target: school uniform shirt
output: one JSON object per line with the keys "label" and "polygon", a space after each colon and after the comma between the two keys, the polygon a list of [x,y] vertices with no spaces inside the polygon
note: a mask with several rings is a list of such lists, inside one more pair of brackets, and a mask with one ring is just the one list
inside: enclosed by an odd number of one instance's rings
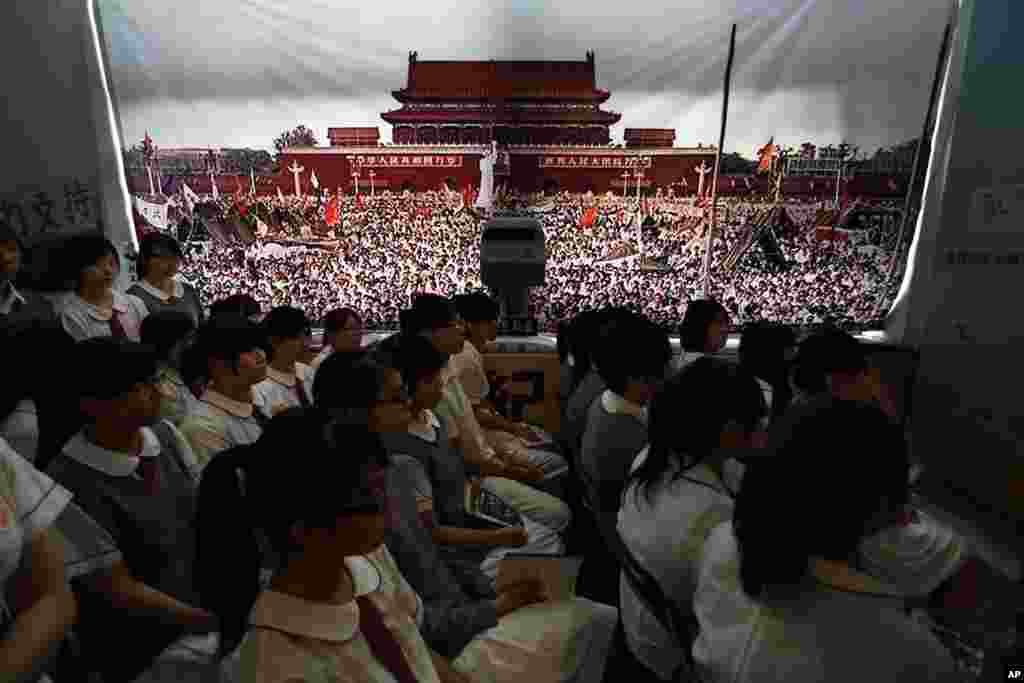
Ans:
{"label": "school uniform shirt", "polygon": [[567,422],[563,430],[571,447],[575,449],[580,448],[580,443],[585,432],[590,409],[594,401],[604,392],[607,387],[604,381],[595,370],[591,369],[583,378],[570,397],[566,409]]}
{"label": "school uniform shirt", "polygon": [[429,533],[420,523],[416,502],[417,482],[422,476],[423,465],[411,457],[398,459],[389,470],[389,490],[394,495],[396,519],[390,523],[386,543],[402,574],[423,600],[425,616],[420,631],[432,649],[453,661],[453,666],[475,681],[507,681],[530,680],[537,683],[571,680],[581,683],[599,683],[603,678],[608,649],[618,621],[618,611],[613,607],[580,598],[529,606],[497,618],[494,602],[496,596],[489,579],[480,570],[479,565],[453,564],[449,555],[442,557]]}
{"label": "school uniform shirt", "polygon": [[[411,470],[421,522],[430,529],[436,526],[469,527],[465,506],[467,479],[465,468],[460,458],[451,451],[446,442],[443,424],[431,411],[425,411],[419,420],[410,426],[407,434],[385,434],[382,439],[391,457],[400,464],[402,456],[412,458],[420,466]],[[515,551],[542,554],[558,554],[565,550],[558,530],[547,526],[543,522],[520,513],[528,539],[527,544]],[[480,563],[480,570],[491,579],[495,578],[499,560],[512,549],[505,547],[460,546],[440,546],[443,554]]]}
{"label": "school uniform shirt", "polygon": [[284,373],[268,365],[266,378],[253,387],[253,392],[258,404],[266,407],[269,415],[274,415],[289,408],[306,407],[303,405],[312,405],[312,396],[307,391],[306,386],[308,377],[313,373],[310,366],[296,362],[293,373]]}
{"label": "school uniform shirt", "polygon": [[[487,444],[497,451],[514,455],[518,459],[524,460],[539,467],[546,473],[565,471],[567,462],[555,451],[539,448],[529,448],[524,440],[514,434],[499,430],[484,429],[483,434]],[[467,341],[464,345],[463,351],[452,358],[453,369],[474,411],[484,401],[490,392],[490,388],[483,362],[483,357],[473,344]],[[549,442],[554,440],[545,434]]]}
{"label": "school uniform shirt", "polygon": [[[618,516],[618,533],[639,563],[658,583],[666,597],[685,613],[691,611],[705,540],[718,525],[732,518],[733,504],[731,491],[707,465],[702,464],[683,472],[675,461],[659,480],[641,489],[634,483],[627,487]],[[664,679],[669,679],[686,658],[676,641],[664,629],[635,593],[625,577],[620,576],[620,610],[628,645],[635,656]],[[647,459],[649,450],[645,448],[637,457],[632,468],[633,472]]]}
{"label": "school uniform shirt", "polygon": [[168,366],[162,366],[159,371],[161,400],[161,417],[169,421],[176,426],[180,426],[191,413],[195,412],[199,402],[192,390],[185,382],[177,370]]}
{"label": "school uniform shirt", "polygon": [[897,588],[841,564],[818,560],[812,562],[812,572],[800,597],[753,600],[744,594],[739,575],[739,553],[731,521],[717,527],[706,542],[694,605],[701,631],[693,647],[693,655],[705,681],[737,683],[861,683],[865,681],[925,681],[943,683],[962,680],[950,655],[926,626],[907,616],[904,607],[905,594]]}
{"label": "school uniform shirt", "polygon": [[63,328],[77,341],[97,337],[112,336],[110,321],[113,316],[117,317],[128,339],[139,342],[141,321],[150,314],[144,303],[136,296],[113,291],[112,309],[104,309],[87,302],[76,294],[72,294],[66,297],[61,307],[60,318]]}
{"label": "school uniform shirt", "polygon": [[[192,581],[195,552],[194,520],[196,497],[196,484],[168,424],[164,422],[142,430],[142,449],[135,455],[108,450],[93,443],[81,432],[65,445],[61,455],[49,465],[49,474],[75,494],[75,500],[84,512],[111,536],[126,566],[136,580],[187,604],[198,605],[198,597]],[[185,635],[181,627],[163,623],[149,616],[125,612],[112,607],[103,598],[81,592],[83,627],[80,634],[87,655],[104,677],[113,680],[135,679],[154,663],[157,657]],[[139,471],[140,464],[149,458],[159,472],[159,490],[150,492]],[[131,634],[132,649],[128,650],[109,633]]]}
{"label": "school uniform shirt", "polygon": [[21,565],[26,546],[53,526],[72,498],[72,493],[35,468],[0,439],[0,639],[15,618],[6,601],[8,582]]}
{"label": "school uniform shirt", "polygon": [[581,475],[589,502],[609,529],[615,526],[621,501],[621,494],[634,459],[647,443],[646,409],[625,399],[611,390],[605,390],[590,408],[581,449]]}
{"label": "school uniform shirt", "polygon": [[23,399],[17,403],[13,411],[0,424],[0,436],[18,453],[30,462],[34,462],[37,454],[39,434],[37,411],[34,402],[30,399]]}
{"label": "school uniform shirt", "polygon": [[913,510],[905,522],[888,528],[862,541],[859,551],[860,564],[865,571],[882,580],[897,586],[910,595],[922,596],[930,594],[949,578],[958,572],[970,555],[969,544],[959,535],[921,510]]}
{"label": "school uniform shirt", "polygon": [[[360,609],[355,600],[338,605],[311,602],[273,590],[265,590],[259,595],[250,615],[250,627],[240,647],[233,680],[242,683],[394,683],[394,677],[374,656],[360,628]],[[369,555],[344,558],[345,565],[353,580],[356,598],[367,596],[383,615],[385,625],[398,642],[411,671],[421,683],[438,683],[439,679],[426,644],[418,631],[423,612],[421,600],[404,579],[386,547],[382,545]]]}
{"label": "school uniform shirt", "polygon": [[127,290],[128,294],[135,296],[143,302],[149,313],[172,311],[184,313],[191,317],[197,326],[202,323],[203,313],[203,308],[197,292],[192,286],[177,279],[171,279],[174,290],[170,295],[143,279],[135,283]]}
{"label": "school uniform shirt", "polygon": [[238,402],[213,390],[207,390],[195,407],[194,412],[187,417],[182,424],[180,430],[190,444],[200,472],[215,455],[229,448],[255,443],[262,433],[262,425],[270,417],[262,404]]}

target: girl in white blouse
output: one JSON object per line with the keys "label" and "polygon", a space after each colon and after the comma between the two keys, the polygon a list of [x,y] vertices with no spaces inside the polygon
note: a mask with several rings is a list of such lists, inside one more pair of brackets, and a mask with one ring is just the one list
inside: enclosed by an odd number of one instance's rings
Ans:
{"label": "girl in white blouse", "polygon": [[[692,653],[706,680],[736,683],[790,682],[953,681],[961,679],[949,654],[927,628],[910,618],[905,611],[906,592],[872,576],[860,566],[857,549],[862,540],[896,522],[904,514],[908,501],[908,459],[903,435],[876,405],[839,401],[808,412],[781,433],[770,457],[749,466],[736,502],[733,521],[720,525],[706,542],[694,607],[701,629]],[[840,485],[826,485],[839,477]]]}
{"label": "girl in white blouse", "polygon": [[147,307],[138,297],[116,291],[113,286],[120,270],[119,255],[113,244],[102,235],[89,233],[73,236],[61,247],[60,256],[63,271],[74,293],[65,298],[61,306],[60,317],[63,326],[76,341],[99,336],[113,336],[139,341],[141,321],[149,314]]}
{"label": "girl in white blouse", "polygon": [[[731,518],[734,493],[724,472],[731,455],[764,445],[763,421],[767,407],[754,377],[723,361],[704,357],[687,366],[661,388],[651,405],[648,429],[650,444],[635,459],[618,518],[618,532],[639,563],[656,579],[667,597],[682,610],[690,611],[704,545],[709,534],[719,524]],[[692,643],[676,643],[634,593],[625,577],[620,577],[621,614],[628,645],[636,657],[663,679],[669,681],[684,661],[684,652]]]}
{"label": "girl in white blouse", "polygon": [[[432,654],[417,630],[423,604],[401,575],[383,543],[387,523],[381,493],[387,457],[379,441],[364,424],[343,424],[329,420],[317,412],[292,408],[273,419],[258,443],[221,454],[209,464],[202,479],[197,519],[198,557],[197,581],[203,604],[217,613],[222,623],[222,649],[225,655],[241,644],[229,667],[238,683],[409,682],[465,681],[440,657]],[[261,590],[258,575],[268,550],[278,558],[278,568],[265,589]],[[287,463],[281,462],[281,453],[292,453]]]}
{"label": "girl in white blouse", "polygon": [[301,309],[289,306],[280,306],[271,310],[261,323],[261,330],[265,336],[268,365],[266,378],[252,388],[257,402],[266,407],[270,416],[288,408],[310,407],[313,401],[306,387],[313,373],[311,367],[299,361],[311,333],[309,320]]}
{"label": "girl in white blouse", "polygon": [[[31,681],[40,677],[44,666],[54,653],[76,617],[76,604],[67,579],[61,541],[54,527],[55,522],[71,499],[71,493],[34,468],[0,439],[0,679],[15,681]],[[12,598],[9,604],[4,596]]]}

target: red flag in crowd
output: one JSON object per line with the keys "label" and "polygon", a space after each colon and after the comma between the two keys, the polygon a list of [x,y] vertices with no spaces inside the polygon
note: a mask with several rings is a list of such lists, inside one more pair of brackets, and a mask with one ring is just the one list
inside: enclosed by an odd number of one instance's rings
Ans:
{"label": "red flag in crowd", "polygon": [[468,209],[472,205],[473,197],[473,191],[472,186],[468,185],[463,192],[463,207]]}
{"label": "red flag in crowd", "polygon": [[358,193],[356,196],[356,207],[361,210],[365,208],[362,194]]}
{"label": "red flag in crowd", "polygon": [[597,208],[592,206],[584,210],[581,216],[581,227],[586,228],[592,228],[597,218]]}
{"label": "red flag in crowd", "polygon": [[340,208],[338,198],[336,195],[328,203],[325,210],[325,224],[332,227],[337,226],[340,219]]}
{"label": "red flag in crowd", "polygon": [[772,162],[778,154],[778,148],[774,143],[774,137],[772,136],[767,144],[758,150],[756,154],[759,160],[757,171],[759,173],[765,173],[770,170]]}

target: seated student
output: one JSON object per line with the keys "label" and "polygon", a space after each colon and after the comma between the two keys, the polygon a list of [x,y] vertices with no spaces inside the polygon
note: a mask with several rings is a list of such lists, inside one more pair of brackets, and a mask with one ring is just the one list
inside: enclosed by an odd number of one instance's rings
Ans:
{"label": "seated student", "polygon": [[581,449],[581,477],[589,504],[599,524],[614,530],[622,494],[634,458],[647,443],[647,422],[646,407],[664,379],[671,360],[671,349],[667,335],[655,325],[642,316],[634,315],[614,320],[603,328],[598,342],[597,365],[598,371],[608,387],[590,407]]}
{"label": "seated student", "polygon": [[87,421],[84,429],[67,442],[61,455],[49,463],[49,474],[74,494],[76,503],[112,537],[124,560],[111,568],[93,572],[76,580],[76,592],[83,606],[79,636],[90,671],[98,672],[107,683],[136,680],[143,671],[178,647],[192,649],[207,645],[206,660],[196,663],[200,669],[209,665],[216,638],[181,641],[184,636],[215,633],[218,624],[212,614],[196,606],[198,601],[192,585],[194,484],[187,459],[166,422],[159,422],[158,362],[154,352],[135,342],[106,338],[81,341],[74,353],[76,394]]}
{"label": "seated student", "polygon": [[162,233],[147,233],[140,241],[138,269],[140,279],[128,289],[128,293],[142,300],[150,314],[174,310],[189,316],[197,327],[203,320],[203,308],[196,290],[190,285],[176,278],[184,255],[178,241],[170,235]]}
{"label": "seated student", "polygon": [[[905,591],[861,571],[854,559],[860,542],[900,518],[908,501],[908,461],[904,436],[875,405],[840,400],[806,412],[775,440],[771,458],[750,467],[737,498],[733,521],[717,526],[705,544],[694,605],[701,630],[692,651],[705,680],[751,683],[762,681],[828,681],[834,683],[873,681],[961,681],[951,657],[927,627],[910,618],[904,610]],[[858,463],[842,470],[842,486],[807,485],[834,479],[836,463]]]}
{"label": "seated student", "polygon": [[68,583],[60,539],[54,524],[71,499],[71,493],[37,470],[0,439],[0,574],[0,677],[5,681],[36,681],[42,677],[76,618],[77,605]]}
{"label": "seated student", "polygon": [[[551,525],[558,528],[568,525],[570,517],[569,508],[551,494],[543,492],[545,473],[541,467],[515,454],[505,452],[500,453],[488,444],[462,387],[450,364],[445,370],[444,397],[435,409],[439,418],[444,419],[451,439],[457,441],[459,453],[472,471],[486,476],[498,494],[519,510],[532,509],[553,521],[561,516],[565,522]],[[450,355],[461,351],[464,344],[464,331],[453,305],[449,300],[433,295],[424,295],[416,300],[413,309],[405,312],[403,330],[407,334],[418,334],[428,339],[437,350]],[[533,487],[520,486],[516,481],[538,485]]]}
{"label": "seated student", "polygon": [[[401,374],[393,365],[397,364],[394,354],[400,349],[401,335],[388,339],[385,349],[378,349],[374,355],[379,360],[369,357],[359,358],[357,354],[334,354],[321,365],[314,388],[315,405],[337,416],[345,416],[369,422],[373,430],[381,434],[406,433],[413,419],[410,411],[408,393],[404,389]],[[481,484],[483,488],[501,498],[520,514],[560,534],[567,529],[571,516],[565,504],[554,497],[517,482],[496,477],[484,477]]]}
{"label": "seated student", "polygon": [[344,307],[330,310],[325,316],[323,322],[323,347],[310,364],[311,370],[308,374],[305,384],[307,395],[312,397],[316,371],[325,359],[334,352],[356,352],[362,350],[363,335],[364,331],[362,318],[354,309]]}
{"label": "seated student", "polygon": [[[291,409],[275,417],[255,445],[228,452],[212,461],[202,480],[197,525],[200,552],[196,578],[204,601],[218,614],[223,625],[221,653],[228,654],[241,644],[228,665],[238,683],[288,683],[296,681],[396,681],[407,682],[465,681],[444,658],[430,651],[417,629],[423,617],[422,602],[402,576],[383,542],[387,523],[379,494],[374,489],[374,475],[387,461],[378,438],[364,425],[328,421],[320,412]],[[261,590],[258,575],[262,565],[260,536],[283,561],[265,589]],[[280,468],[280,453],[288,451],[300,460],[291,467]]]}
{"label": "seated student", "polygon": [[196,325],[189,314],[174,310],[165,310],[150,314],[143,322],[141,328],[141,342],[155,351],[160,361],[161,393],[161,417],[176,425],[180,425],[188,415],[195,411],[198,403],[197,397],[193,391],[186,383],[181,374],[183,355],[185,350],[194,340]]}
{"label": "seated student", "polygon": [[[706,357],[690,363],[659,390],[651,404],[649,425],[650,445],[635,458],[618,517],[618,534],[640,564],[653,576],[666,596],[685,612],[691,611],[703,544],[716,525],[731,519],[734,490],[726,483],[725,466],[733,453],[763,444],[764,399],[753,377],[726,362]],[[621,612],[628,645],[635,657],[664,680],[670,680],[686,656],[634,593],[624,576],[620,578]]]}
{"label": "seated student", "polygon": [[896,412],[869,365],[866,350],[854,337],[840,330],[829,329],[810,336],[801,343],[794,360],[792,372],[792,380],[795,391],[793,406],[799,408],[817,400],[832,398],[875,402],[892,415]]}
{"label": "seated student", "polygon": [[257,325],[239,316],[226,313],[212,316],[200,331],[194,344],[186,351],[183,366],[185,380],[191,385],[200,377],[207,388],[193,412],[182,423],[181,430],[191,445],[201,470],[218,453],[230,447],[253,443],[258,439],[269,415],[253,390],[254,386],[265,379],[267,371],[264,337]]}
{"label": "seated student", "polygon": [[290,407],[311,407],[311,398],[306,392],[306,384],[312,372],[311,367],[299,361],[311,333],[310,324],[305,314],[300,309],[288,306],[280,306],[271,310],[260,324],[265,337],[268,363],[266,378],[253,387],[256,402],[265,407],[270,416]]}
{"label": "seated student", "polygon": [[410,457],[393,460],[388,479],[390,523],[385,542],[403,575],[424,601],[424,618],[420,629],[426,642],[436,651],[454,660],[456,668],[469,672],[472,680],[514,680],[598,682],[603,680],[608,648],[619,617],[614,607],[581,599],[553,601],[545,597],[543,584],[534,579],[513,583],[499,581],[495,589],[479,568],[451,564],[451,556],[441,557],[429,531],[422,526],[416,494],[423,475],[422,466]]}
{"label": "seated student", "polygon": [[244,317],[255,323],[261,322],[263,316],[261,307],[258,301],[251,296],[244,294],[233,294],[212,304],[210,308],[210,316],[225,314],[231,314]]}
{"label": "seated student", "polygon": [[781,416],[788,407],[792,397],[792,391],[789,384],[789,369],[796,350],[796,341],[794,331],[786,326],[767,322],[755,322],[744,327],[741,337],[738,353],[740,366],[752,374],[757,380],[765,396],[769,416],[773,417]]}
{"label": "seated student", "polygon": [[727,311],[720,303],[711,299],[699,299],[689,303],[679,328],[681,351],[678,363],[679,369],[703,356],[720,352],[725,347],[730,319]]}
{"label": "seated student", "polygon": [[468,478],[464,462],[452,449],[447,439],[445,426],[430,409],[440,401],[443,392],[442,373],[449,359],[420,336],[404,335],[390,362],[385,364],[385,355],[378,356],[377,361],[401,371],[404,390],[410,398],[411,423],[404,429],[381,433],[385,448],[392,457],[412,457],[420,466],[416,492],[425,508],[424,520],[431,531],[433,539],[442,548],[480,563],[482,571],[493,580],[496,575],[498,562],[510,549],[520,547],[522,552],[542,554],[561,554],[565,549],[557,531],[528,516],[522,516],[523,526],[490,529],[470,528],[466,507],[466,486],[480,486],[479,480]]}
{"label": "seated student", "polygon": [[593,311],[584,311],[573,320],[568,361],[572,368],[571,390],[566,405],[566,420],[562,427],[563,441],[578,451],[585,429],[587,414],[593,401],[607,388],[597,371],[596,365],[593,360],[600,331],[613,317],[624,315],[624,309],[609,308]]}
{"label": "seated student", "polygon": [[35,320],[49,321],[57,317],[52,303],[39,293],[22,290],[15,286],[21,269],[22,253],[21,241],[14,229],[5,221],[0,221],[0,327]]}
{"label": "seated student", "polygon": [[[553,449],[553,440],[546,434],[535,435],[533,429],[524,423],[512,422],[499,415],[486,401],[490,390],[482,354],[488,344],[496,340],[499,305],[484,293],[474,293],[456,297],[455,304],[460,317],[464,322],[467,338],[462,351],[452,357],[452,366],[490,445],[498,451],[506,450],[515,454],[521,459],[539,465],[546,475],[567,469],[565,460]],[[531,449],[525,439],[540,435],[552,447]]]}
{"label": "seated student", "polygon": [[[34,464],[40,448],[40,422],[54,403],[60,403],[63,385],[60,374],[52,370],[54,362],[67,356],[74,347],[74,342],[56,320],[35,319],[22,321],[0,331],[0,376],[4,378],[0,385],[0,434],[14,450]],[[40,372],[41,367],[51,371]]]}
{"label": "seated student", "polygon": [[90,233],[75,235],[60,247],[59,257],[62,270],[74,293],[65,298],[61,306],[60,319],[66,331],[77,341],[95,337],[108,336],[139,341],[141,321],[150,313],[139,297],[115,291],[114,284],[120,269],[119,255],[113,244],[102,235]]}

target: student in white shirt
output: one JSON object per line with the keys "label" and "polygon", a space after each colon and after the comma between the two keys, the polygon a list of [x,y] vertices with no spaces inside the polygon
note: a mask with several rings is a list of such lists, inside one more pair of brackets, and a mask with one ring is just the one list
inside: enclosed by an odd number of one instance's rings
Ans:
{"label": "student in white shirt", "polygon": [[186,352],[183,364],[183,375],[187,384],[201,383],[208,387],[193,411],[183,422],[180,429],[189,442],[201,469],[218,453],[230,447],[254,443],[259,438],[263,426],[270,416],[253,391],[254,386],[266,378],[267,367],[263,335],[257,325],[240,316],[225,313],[214,317],[201,329],[195,342]]}
{"label": "student in white shirt", "polygon": [[688,304],[683,320],[679,327],[681,351],[678,363],[679,369],[703,356],[720,352],[726,344],[730,322],[729,314],[719,302],[711,299],[699,299]]}
{"label": "student in white shirt", "polygon": [[76,341],[103,336],[110,336],[139,341],[141,321],[150,313],[139,297],[115,291],[114,284],[120,269],[119,255],[113,244],[102,235],[89,233],[72,236],[61,248],[59,256],[64,274],[74,292],[64,300],[61,306],[60,317],[63,326]]}
{"label": "student in white shirt", "polygon": [[305,348],[311,332],[309,321],[302,310],[288,306],[280,306],[271,310],[261,323],[261,328],[265,338],[268,362],[266,378],[252,388],[257,402],[266,407],[270,416],[291,407],[310,407],[313,401],[305,388],[313,370],[298,360]]}
{"label": "student in white shirt", "polygon": [[38,679],[76,619],[77,605],[68,583],[60,538],[54,524],[73,496],[68,491],[34,468],[0,439],[0,679],[15,681],[33,681]]}
{"label": "student in white shirt", "polygon": [[[378,438],[363,424],[333,422],[318,411],[291,409],[274,418],[257,444],[227,453],[211,462],[201,484],[198,517],[198,583],[202,601],[220,617],[223,654],[239,649],[229,665],[239,683],[317,683],[321,681],[398,683],[465,681],[444,658],[431,652],[417,630],[423,603],[403,578],[383,543],[387,523],[378,482],[388,461]],[[264,559],[259,536],[281,562],[266,588],[261,590],[258,572]],[[279,456],[290,451],[297,459],[282,467]]]}
{"label": "student in white shirt", "polygon": [[[731,519],[734,492],[728,484],[724,466],[735,452],[764,446],[765,403],[753,377],[724,361],[705,357],[687,366],[659,391],[651,405],[648,429],[650,444],[635,458],[618,517],[618,533],[637,561],[655,578],[666,597],[685,613],[691,611],[704,542],[716,525]],[[671,680],[692,643],[675,643],[622,576],[620,580],[620,606],[627,642],[635,657],[664,680]]]}
{"label": "student in white shirt", "polygon": [[[961,681],[950,654],[927,628],[906,615],[904,590],[871,576],[860,567],[856,552],[862,540],[897,522],[908,505],[908,461],[904,436],[875,405],[840,400],[804,414],[775,440],[772,456],[749,467],[736,502],[733,521],[720,525],[706,542],[694,605],[701,630],[692,653],[706,680],[751,683],[770,681],[849,683],[867,681]],[[839,475],[842,485],[827,485]]]}

